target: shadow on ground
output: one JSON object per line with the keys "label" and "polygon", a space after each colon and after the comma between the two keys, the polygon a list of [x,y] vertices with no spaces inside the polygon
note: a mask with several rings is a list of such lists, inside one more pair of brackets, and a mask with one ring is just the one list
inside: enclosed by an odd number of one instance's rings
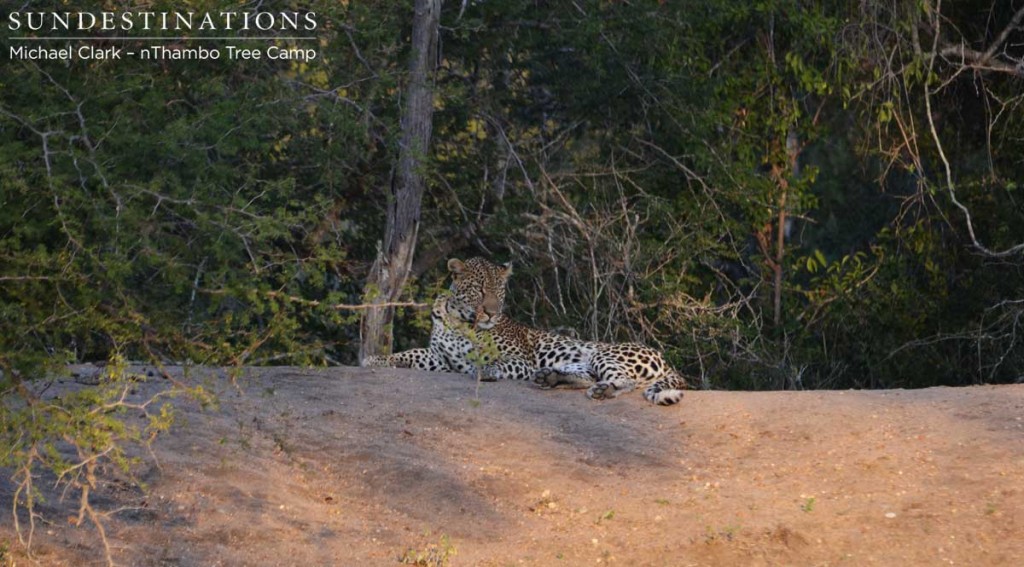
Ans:
{"label": "shadow on ground", "polygon": [[[634,394],[605,402],[590,402],[581,391],[542,391],[521,383],[476,384],[465,376],[394,370],[255,368],[233,383],[218,371],[193,372],[191,378],[218,393],[219,408],[203,411],[191,401],[177,401],[178,426],[154,445],[153,454],[135,474],[144,490],[115,475],[104,480],[96,494],[102,508],[129,507],[107,521],[115,559],[125,565],[394,565],[407,550],[456,550],[451,565],[563,564],[684,565],[749,564],[933,564],[947,562],[999,565],[1024,555],[1024,422],[1024,386],[872,392],[690,392],[678,407],[653,407]],[[38,523],[32,559],[13,546],[21,561],[50,565],[101,564],[103,554],[94,529],[68,524],[76,504],[47,488],[46,523]],[[138,387],[139,398],[167,387],[167,381],[152,379]],[[4,474],[0,502],[8,510],[13,489]],[[15,538],[7,515],[0,525],[0,543]],[[48,395],[87,386],[61,382]]]}

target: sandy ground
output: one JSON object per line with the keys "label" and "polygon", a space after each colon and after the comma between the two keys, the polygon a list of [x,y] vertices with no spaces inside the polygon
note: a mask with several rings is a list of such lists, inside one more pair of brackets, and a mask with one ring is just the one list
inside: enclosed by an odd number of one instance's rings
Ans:
{"label": "sandy ground", "polygon": [[[98,496],[102,507],[139,506],[111,518],[107,525],[117,562],[124,565],[394,565],[401,559],[455,551],[449,565],[1021,565],[1024,557],[1024,385],[907,391],[749,392],[690,391],[679,406],[651,407],[636,393],[608,402],[590,402],[581,391],[542,391],[520,383],[483,383],[476,401],[473,382],[465,376],[396,370],[276,368],[253,371],[234,386],[211,371],[199,378],[220,395],[220,408],[202,411],[192,402],[178,401],[179,425],[153,447],[160,466],[146,464],[138,471],[144,490],[116,480],[104,482]],[[52,495],[43,510],[53,522],[38,527],[31,560],[16,546],[9,511],[12,488],[5,475],[0,485],[0,545],[18,565],[101,565],[103,556],[94,528],[69,525],[75,506]],[[138,396],[150,395],[168,382],[154,378],[139,386]],[[52,390],[88,387],[66,382]]]}

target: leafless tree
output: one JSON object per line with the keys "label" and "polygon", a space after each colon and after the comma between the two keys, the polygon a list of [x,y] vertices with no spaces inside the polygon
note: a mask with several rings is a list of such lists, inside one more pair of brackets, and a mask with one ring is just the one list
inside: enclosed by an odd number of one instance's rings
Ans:
{"label": "leafless tree", "polygon": [[424,163],[430,145],[433,110],[433,94],[432,75],[435,68],[441,0],[416,0],[412,31],[412,46],[409,81],[406,91],[401,128],[401,142],[396,173],[388,196],[385,235],[367,279],[364,294],[371,306],[365,312],[361,325],[360,361],[367,356],[390,351],[392,343],[391,326],[394,316],[394,306],[408,280],[419,233],[422,197],[425,185]]}

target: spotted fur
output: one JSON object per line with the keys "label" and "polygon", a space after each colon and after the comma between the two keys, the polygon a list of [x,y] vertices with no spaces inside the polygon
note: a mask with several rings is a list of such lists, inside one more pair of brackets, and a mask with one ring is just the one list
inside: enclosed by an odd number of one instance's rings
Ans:
{"label": "spotted fur", "polygon": [[491,331],[501,354],[500,367],[485,369],[484,373],[496,379],[531,379],[544,388],[566,387],[575,388],[587,388],[587,396],[593,399],[609,399],[639,387],[644,388],[644,399],[659,405],[673,405],[681,400],[686,382],[664,359],[659,351],[638,343],[610,343],[585,341],[527,327],[501,314]]}
{"label": "spotted fur", "polygon": [[499,354],[497,361],[484,358],[481,374],[484,379],[532,380],[544,388],[566,387],[587,389],[587,396],[593,399],[608,399],[644,386],[644,397],[650,402],[661,405],[676,404],[682,397],[686,382],[665,360],[658,350],[636,343],[609,343],[585,341],[527,327],[502,314],[510,266],[497,266],[481,258],[474,258],[464,263],[455,259],[448,261],[453,277],[451,294],[437,298],[432,313],[433,326],[430,345],[427,349],[415,349],[380,359],[368,359],[363,365],[399,366],[474,374],[478,368],[466,357],[475,347],[466,335],[466,325],[490,333]]}
{"label": "spotted fur", "polygon": [[[428,348],[418,348],[387,355],[377,355],[366,357],[362,362],[363,367],[409,368],[429,371],[475,373],[475,366],[467,360],[467,356],[473,349],[473,345],[459,329],[464,325],[460,322],[469,322],[484,331],[494,326],[494,318],[500,314],[504,304],[508,278],[511,273],[511,265],[497,266],[481,258],[473,258],[464,262],[457,259],[448,260],[448,268],[453,277],[449,293],[440,295],[436,298],[431,310],[432,330]],[[517,362],[505,363],[483,359],[498,369],[507,366],[518,366]],[[485,379],[494,380],[488,374]]]}

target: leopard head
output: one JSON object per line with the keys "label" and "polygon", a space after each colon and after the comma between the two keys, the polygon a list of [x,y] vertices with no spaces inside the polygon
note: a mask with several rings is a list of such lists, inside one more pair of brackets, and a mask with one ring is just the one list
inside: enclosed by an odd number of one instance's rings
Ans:
{"label": "leopard head", "polygon": [[448,301],[448,312],[463,321],[472,324],[481,329],[491,329],[497,322],[497,318],[503,310],[508,279],[512,272],[511,263],[496,265],[482,258],[477,257],[464,261],[453,258],[448,261],[448,268],[452,276],[451,295]]}

